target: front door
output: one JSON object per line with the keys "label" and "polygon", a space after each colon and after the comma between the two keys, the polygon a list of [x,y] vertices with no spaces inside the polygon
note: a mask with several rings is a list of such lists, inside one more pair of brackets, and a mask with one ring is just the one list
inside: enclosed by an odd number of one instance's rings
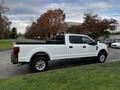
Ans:
{"label": "front door", "polygon": [[88,43],[94,43],[94,41],[90,38],[86,36],[82,36],[82,41],[84,45],[86,48],[85,47],[84,52],[86,57],[96,56],[98,47],[97,45],[91,45]]}
{"label": "front door", "polygon": [[68,59],[69,58],[75,58],[88,57],[95,56],[96,52],[96,46],[94,45],[89,45],[88,43],[91,41],[93,41],[89,38],[84,36],[69,36],[69,44],[67,48]]}

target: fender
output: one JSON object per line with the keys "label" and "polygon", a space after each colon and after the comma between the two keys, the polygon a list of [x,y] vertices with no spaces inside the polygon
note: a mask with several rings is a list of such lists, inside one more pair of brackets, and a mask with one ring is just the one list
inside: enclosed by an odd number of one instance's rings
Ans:
{"label": "fender", "polygon": [[106,51],[107,54],[108,52],[107,45],[100,43],[98,43],[98,53],[102,50]]}
{"label": "fender", "polygon": [[99,50],[98,54],[103,51],[106,52],[107,56],[108,55],[108,51],[106,49],[102,49],[100,50]]}
{"label": "fender", "polygon": [[54,55],[52,51],[51,53],[52,50],[44,48],[37,48],[28,53],[27,58],[27,62],[30,62],[31,59],[34,54],[40,52],[44,52],[48,54],[51,61],[52,59],[53,61],[53,55]]}

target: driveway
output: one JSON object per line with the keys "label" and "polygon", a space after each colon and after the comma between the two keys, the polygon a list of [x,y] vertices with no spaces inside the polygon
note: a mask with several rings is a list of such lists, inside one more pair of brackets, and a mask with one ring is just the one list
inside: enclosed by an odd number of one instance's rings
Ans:
{"label": "driveway", "polygon": [[109,53],[107,60],[107,62],[111,62],[120,61],[120,49],[114,49],[110,48],[108,49]]}
{"label": "driveway", "polygon": [[27,65],[20,66],[16,65],[13,65],[10,61],[11,51],[9,50],[7,51],[0,51],[0,78],[5,78],[18,75],[23,74],[30,73],[30,70],[29,70]]}
{"label": "driveway", "polygon": [[[20,75],[31,73],[33,72],[29,69],[29,65],[21,65],[23,66],[14,65],[10,62],[10,58],[11,52],[10,50],[6,51],[0,51],[0,79],[7,78],[15,76]],[[60,68],[64,68],[68,67],[77,66],[88,64],[92,64],[96,62],[95,61],[89,60],[74,60],[76,61],[72,60],[67,61],[61,60],[63,61],[54,61],[50,62],[49,66],[49,70],[52,70]],[[109,55],[107,59],[106,63],[118,61],[120,61],[120,49],[113,49],[109,48]]]}

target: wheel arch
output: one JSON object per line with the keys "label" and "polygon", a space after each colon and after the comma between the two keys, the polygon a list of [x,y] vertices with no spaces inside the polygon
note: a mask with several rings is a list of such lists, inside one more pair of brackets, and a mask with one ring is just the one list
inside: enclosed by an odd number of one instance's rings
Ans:
{"label": "wheel arch", "polygon": [[40,52],[36,52],[35,55],[34,53],[30,59],[30,63],[33,59],[34,58],[38,56],[44,57],[47,61],[50,61],[50,57],[48,53],[41,51]]}
{"label": "wheel arch", "polygon": [[108,53],[105,49],[102,49],[98,52],[98,56],[100,52],[105,52],[107,56],[108,54]]}

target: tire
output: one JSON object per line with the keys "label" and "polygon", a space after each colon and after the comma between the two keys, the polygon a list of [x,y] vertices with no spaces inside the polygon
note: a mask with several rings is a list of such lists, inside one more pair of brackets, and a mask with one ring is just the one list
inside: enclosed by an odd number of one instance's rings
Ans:
{"label": "tire", "polygon": [[107,57],[107,53],[104,51],[100,51],[102,52],[99,52],[98,56],[97,59],[98,57],[98,62],[103,63],[105,62]]}
{"label": "tire", "polygon": [[48,61],[43,57],[41,57],[37,56],[39,57],[34,57],[31,62],[30,65],[31,69],[36,72],[40,72],[45,71],[48,67]]}

